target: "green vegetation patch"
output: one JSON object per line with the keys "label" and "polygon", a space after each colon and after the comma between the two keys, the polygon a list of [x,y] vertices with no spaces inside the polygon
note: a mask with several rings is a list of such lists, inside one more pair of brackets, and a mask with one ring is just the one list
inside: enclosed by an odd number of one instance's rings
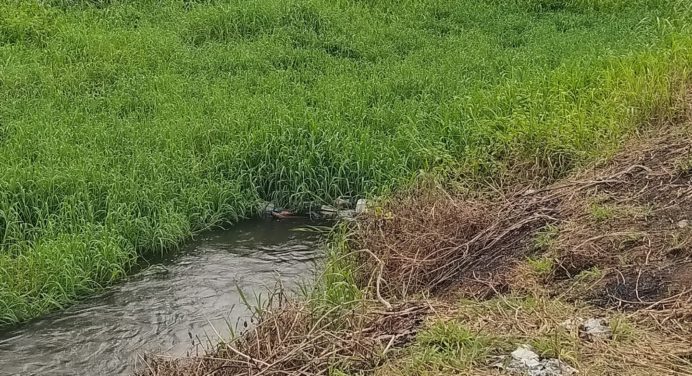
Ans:
{"label": "green vegetation patch", "polygon": [[411,358],[399,365],[402,374],[441,374],[445,372],[449,373],[464,369],[473,368],[486,360],[486,356],[493,350],[493,338],[481,334],[472,332],[459,323],[451,320],[434,322],[431,326],[417,335],[415,343],[408,350]]}
{"label": "green vegetation patch", "polygon": [[453,176],[485,176],[502,172],[507,161],[529,161],[555,177],[589,157],[609,149],[639,122],[669,108],[676,78],[684,78],[692,58],[689,3],[683,1],[645,0],[386,1],[256,0],[252,1],[56,0],[10,0],[0,5],[0,298],[0,325],[26,320],[61,306],[124,276],[136,258],[167,251],[196,231],[249,215],[260,199],[294,207],[339,196],[377,193],[406,183],[420,171],[438,170]]}

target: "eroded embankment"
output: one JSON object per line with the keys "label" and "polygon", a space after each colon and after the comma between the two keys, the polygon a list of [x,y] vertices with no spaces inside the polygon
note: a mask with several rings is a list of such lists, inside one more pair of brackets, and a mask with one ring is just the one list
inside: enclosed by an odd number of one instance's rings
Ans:
{"label": "eroded embankment", "polygon": [[[325,299],[297,303],[278,295],[273,308],[258,314],[259,323],[234,340],[210,351],[206,356],[173,360],[149,356],[141,375],[194,375],[363,374],[397,375],[410,374],[496,374],[510,371],[497,360],[523,344],[530,345],[541,358],[552,358],[587,375],[692,375],[692,176],[692,130],[689,113],[658,125],[626,144],[612,159],[542,189],[525,186],[507,193],[455,195],[430,186],[371,209],[370,214],[360,218],[347,242],[352,253],[333,258],[335,263],[352,262],[324,292],[344,291],[343,286],[353,282],[365,297],[357,302],[325,303]],[[593,337],[584,327],[590,317],[604,324],[607,335]]]}

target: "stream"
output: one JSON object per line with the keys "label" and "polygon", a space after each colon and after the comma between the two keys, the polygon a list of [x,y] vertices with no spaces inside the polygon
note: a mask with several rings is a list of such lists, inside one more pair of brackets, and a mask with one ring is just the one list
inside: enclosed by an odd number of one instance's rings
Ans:
{"label": "stream", "polygon": [[237,288],[240,288],[251,301],[256,294],[264,294],[279,281],[289,287],[312,279],[315,262],[322,257],[319,234],[295,230],[308,224],[300,220],[273,221],[252,220],[235,225],[229,230],[204,233],[185,245],[174,256],[146,268],[100,295],[81,302],[65,310],[51,314],[8,331],[0,332],[0,375],[129,375],[141,364],[139,356],[145,352],[180,356],[194,350],[193,342],[219,342],[219,336],[228,338],[230,325],[235,326],[250,315]]}

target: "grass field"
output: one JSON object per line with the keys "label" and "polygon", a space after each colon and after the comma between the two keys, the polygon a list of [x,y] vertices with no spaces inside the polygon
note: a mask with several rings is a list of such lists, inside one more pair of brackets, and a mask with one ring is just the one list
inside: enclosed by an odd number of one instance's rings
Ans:
{"label": "grass field", "polygon": [[294,207],[339,196],[381,193],[405,184],[421,170],[447,174],[452,178],[498,177],[509,164],[526,163],[557,178],[578,163],[609,150],[650,116],[667,113],[671,96],[692,63],[692,6],[685,1],[643,0],[430,0],[426,1],[350,0],[161,1],[150,0],[9,0],[0,5],[0,304],[0,326],[20,322],[61,307],[124,276],[137,257],[166,252],[197,231],[252,214],[259,199]]}

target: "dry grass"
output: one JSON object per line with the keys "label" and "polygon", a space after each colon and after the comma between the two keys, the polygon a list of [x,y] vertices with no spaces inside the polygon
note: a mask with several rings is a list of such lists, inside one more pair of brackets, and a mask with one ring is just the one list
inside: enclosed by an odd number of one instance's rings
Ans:
{"label": "dry grass", "polygon": [[[454,357],[445,357],[439,346],[431,346],[429,341],[422,343],[415,343],[377,371],[375,375],[384,376],[407,375],[499,375],[504,374],[491,365],[498,355],[507,354],[521,344],[530,344],[542,356],[559,358],[575,367],[584,375],[692,375],[692,363],[689,357],[692,346],[692,338],[680,338],[670,336],[647,323],[617,313],[578,303],[570,303],[543,297],[500,296],[486,301],[464,301],[459,304],[443,303],[436,307],[436,315],[429,318],[429,329],[441,325],[463,327],[466,332],[473,333],[476,342],[467,341],[465,351],[458,351]],[[608,321],[614,336],[608,340],[590,340],[585,338],[575,321],[591,317],[603,317]],[[480,357],[474,350],[473,344],[480,341],[485,347]],[[457,361],[464,356],[475,356],[472,366]],[[444,343],[444,336],[440,336],[437,343]],[[432,351],[436,356],[429,356]]]}
{"label": "dry grass", "polygon": [[251,321],[257,323],[229,342],[223,342],[204,354],[185,358],[171,358],[151,355],[144,357],[140,376],[169,375],[202,376],[207,375],[322,375],[338,369],[346,371],[375,369],[380,364],[391,347],[403,346],[414,338],[428,310],[427,305],[402,303],[385,312],[365,302],[354,308],[335,306],[328,309],[310,302],[299,302],[295,299],[288,299],[283,292],[278,292],[268,304],[267,309],[258,311]]}
{"label": "dry grass", "polygon": [[[628,143],[613,158],[549,186],[538,189],[520,188],[494,199],[451,196],[445,192],[426,189],[380,210],[360,223],[356,247],[367,249],[360,263],[371,266],[363,276],[364,280],[380,279],[384,296],[401,296],[421,292],[450,300],[450,296],[492,299],[468,303],[433,319],[437,323],[450,319],[462,323],[467,331],[486,338],[487,353],[509,351],[508,345],[529,342],[546,350],[545,355],[562,358],[587,375],[692,375],[692,228],[692,173],[688,166],[692,155],[692,118],[689,111],[670,121],[664,121]],[[414,345],[408,354],[380,368],[381,374],[497,374],[497,370],[477,364],[471,365],[429,355],[430,349]],[[599,343],[584,342],[577,333],[566,331],[558,324],[576,317],[605,317],[627,328],[625,338]],[[510,293],[533,297],[527,308],[527,300],[513,301],[503,296]]]}
{"label": "dry grass", "polygon": [[[692,156],[692,129],[689,112],[675,124],[667,123],[628,143],[619,154],[606,163],[575,176],[572,181],[577,182],[592,181],[587,184],[582,183],[560,206],[563,217],[552,254],[555,258],[554,268],[544,287],[562,299],[587,301],[596,306],[630,312],[632,318],[645,321],[667,335],[678,338],[692,339],[692,227],[686,224],[692,216],[692,173],[679,167]],[[600,210],[601,216],[594,216],[593,203],[606,210]],[[688,342],[686,349],[692,348]]]}
{"label": "dry grass", "polygon": [[[642,308],[665,307],[683,302],[690,297],[692,250],[692,227],[689,223],[692,210],[692,175],[689,170],[679,168],[692,156],[692,135],[688,116],[676,124],[665,123],[630,143],[610,161],[541,189],[519,188],[498,198],[454,197],[443,190],[427,187],[408,196],[396,199],[360,221],[353,247],[359,251],[362,285],[378,280],[382,296],[398,297],[421,292],[437,294],[454,289],[476,297],[489,296],[512,289],[535,289],[536,284],[552,284],[555,291],[566,290],[561,296],[583,297],[588,292],[592,301],[601,305]],[[602,276],[598,281],[586,287],[583,283],[589,273]],[[532,272],[547,266],[549,270]]]}
{"label": "dry grass", "polygon": [[368,251],[359,253],[364,270],[362,277],[363,282],[379,279],[383,281],[382,294],[400,297],[421,292],[440,293],[445,290],[462,287],[466,292],[478,297],[488,295],[507,286],[505,276],[518,260],[522,259],[530,250],[527,245],[536,231],[557,220],[555,206],[541,197],[527,197],[523,191],[501,201],[484,198],[469,198],[453,197],[441,189],[426,188],[411,195],[394,200],[395,204],[381,210],[381,215],[376,214],[362,219],[357,230],[358,236],[353,245],[357,249]]}

